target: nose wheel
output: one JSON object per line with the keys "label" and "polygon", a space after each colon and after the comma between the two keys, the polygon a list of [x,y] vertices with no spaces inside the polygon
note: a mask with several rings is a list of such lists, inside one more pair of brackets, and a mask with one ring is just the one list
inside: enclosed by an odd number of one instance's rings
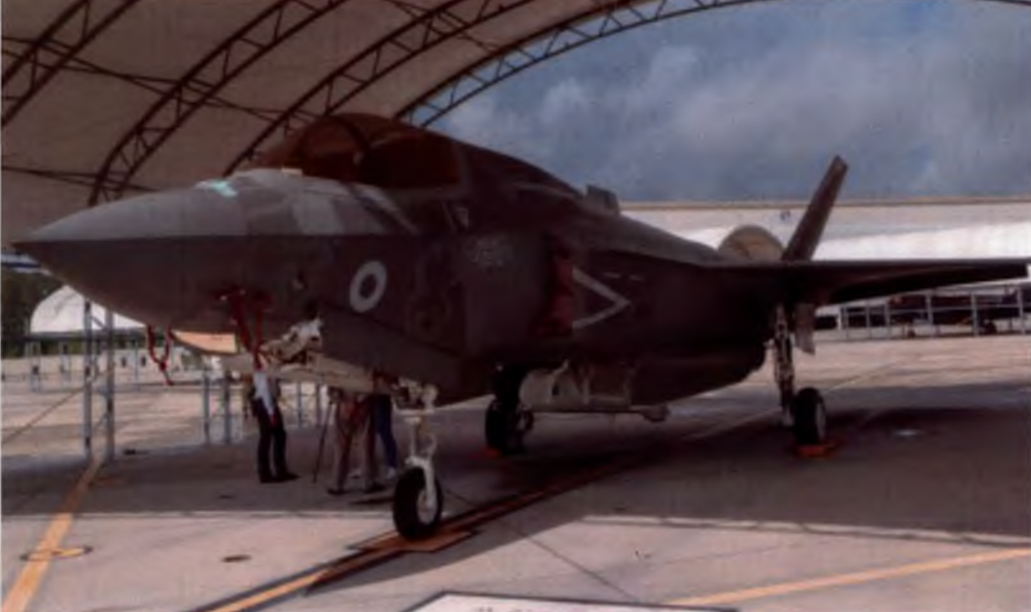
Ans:
{"label": "nose wheel", "polygon": [[409,468],[402,475],[396,485],[393,504],[393,519],[398,533],[406,539],[413,540],[425,539],[433,535],[439,526],[443,508],[443,499],[441,486],[438,479],[434,478],[432,488],[427,486],[426,473],[423,469]]}
{"label": "nose wheel", "polygon": [[402,474],[396,485],[393,500],[393,517],[395,528],[403,538],[411,540],[425,539],[433,535],[440,525],[444,503],[441,485],[436,476],[433,459],[437,445],[437,438],[430,430],[430,417],[433,413],[437,390],[432,386],[409,386],[404,395],[408,398],[417,397],[418,406],[398,410],[410,428],[409,443],[409,455],[406,460],[408,467]]}

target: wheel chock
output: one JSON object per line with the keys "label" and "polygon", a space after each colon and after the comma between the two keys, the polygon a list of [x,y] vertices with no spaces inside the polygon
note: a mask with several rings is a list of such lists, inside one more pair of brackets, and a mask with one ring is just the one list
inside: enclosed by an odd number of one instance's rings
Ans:
{"label": "wheel chock", "polygon": [[835,440],[829,440],[823,444],[803,445],[795,445],[793,449],[796,456],[803,459],[814,459],[827,457],[834,453],[841,445],[839,441]]}

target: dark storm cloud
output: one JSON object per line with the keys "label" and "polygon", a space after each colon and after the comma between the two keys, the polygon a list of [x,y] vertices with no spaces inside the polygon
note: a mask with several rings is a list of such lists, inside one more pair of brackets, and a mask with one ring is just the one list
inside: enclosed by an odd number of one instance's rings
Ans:
{"label": "dark storm cloud", "polygon": [[460,108],[438,126],[465,139],[506,151],[543,166],[572,182],[608,185],[627,199],[790,198],[806,196],[831,156],[840,152],[853,166],[846,191],[853,196],[957,195],[1031,193],[1031,10],[991,3],[927,1],[917,2],[781,2],[740,9],[724,9],[650,27],[589,46],[510,81]]}

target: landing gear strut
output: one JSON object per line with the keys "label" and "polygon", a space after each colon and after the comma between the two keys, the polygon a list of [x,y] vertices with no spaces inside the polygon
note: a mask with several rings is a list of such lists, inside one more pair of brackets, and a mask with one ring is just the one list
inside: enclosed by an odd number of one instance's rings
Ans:
{"label": "landing gear strut", "polygon": [[436,477],[433,459],[437,444],[436,436],[430,431],[429,418],[433,413],[437,389],[432,386],[410,385],[406,390],[409,397],[416,399],[419,405],[398,410],[410,428],[409,456],[406,460],[408,467],[400,477],[396,486],[393,501],[393,516],[395,527],[401,536],[410,540],[424,539],[433,535],[440,523],[444,502],[440,483]]}
{"label": "landing gear strut", "polygon": [[827,443],[827,424],[825,405],[822,395],[815,388],[807,387],[795,394],[795,373],[793,359],[793,350],[786,313],[783,306],[778,306],[776,313],[773,342],[774,358],[774,370],[782,412],[782,425],[791,428],[798,447],[816,447]]}
{"label": "landing gear strut", "polygon": [[488,407],[485,417],[485,435],[488,448],[506,455],[521,453],[525,450],[523,439],[534,425],[534,414],[522,406],[519,395],[520,388],[527,373],[526,369],[514,366],[505,366],[496,373],[494,384],[494,393],[495,397]]}

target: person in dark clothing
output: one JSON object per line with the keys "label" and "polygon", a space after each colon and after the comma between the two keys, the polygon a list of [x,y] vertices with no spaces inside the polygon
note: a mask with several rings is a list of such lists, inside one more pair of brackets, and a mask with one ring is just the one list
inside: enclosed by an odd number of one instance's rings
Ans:
{"label": "person in dark clothing", "polygon": [[286,448],[287,436],[282,415],[278,405],[277,396],[278,385],[268,379],[264,372],[258,371],[254,375],[248,391],[249,400],[251,411],[257,421],[259,429],[259,437],[257,451],[257,463],[259,482],[268,483],[289,481],[298,478],[287,468],[286,457]]}
{"label": "person in dark clothing", "polygon": [[393,401],[389,391],[389,382],[382,375],[377,375],[374,379],[375,392],[369,396],[367,400],[370,412],[372,426],[384,449],[384,456],[387,468],[385,475],[386,480],[391,480],[397,477],[398,463],[398,455],[397,446],[392,427],[392,417]]}

